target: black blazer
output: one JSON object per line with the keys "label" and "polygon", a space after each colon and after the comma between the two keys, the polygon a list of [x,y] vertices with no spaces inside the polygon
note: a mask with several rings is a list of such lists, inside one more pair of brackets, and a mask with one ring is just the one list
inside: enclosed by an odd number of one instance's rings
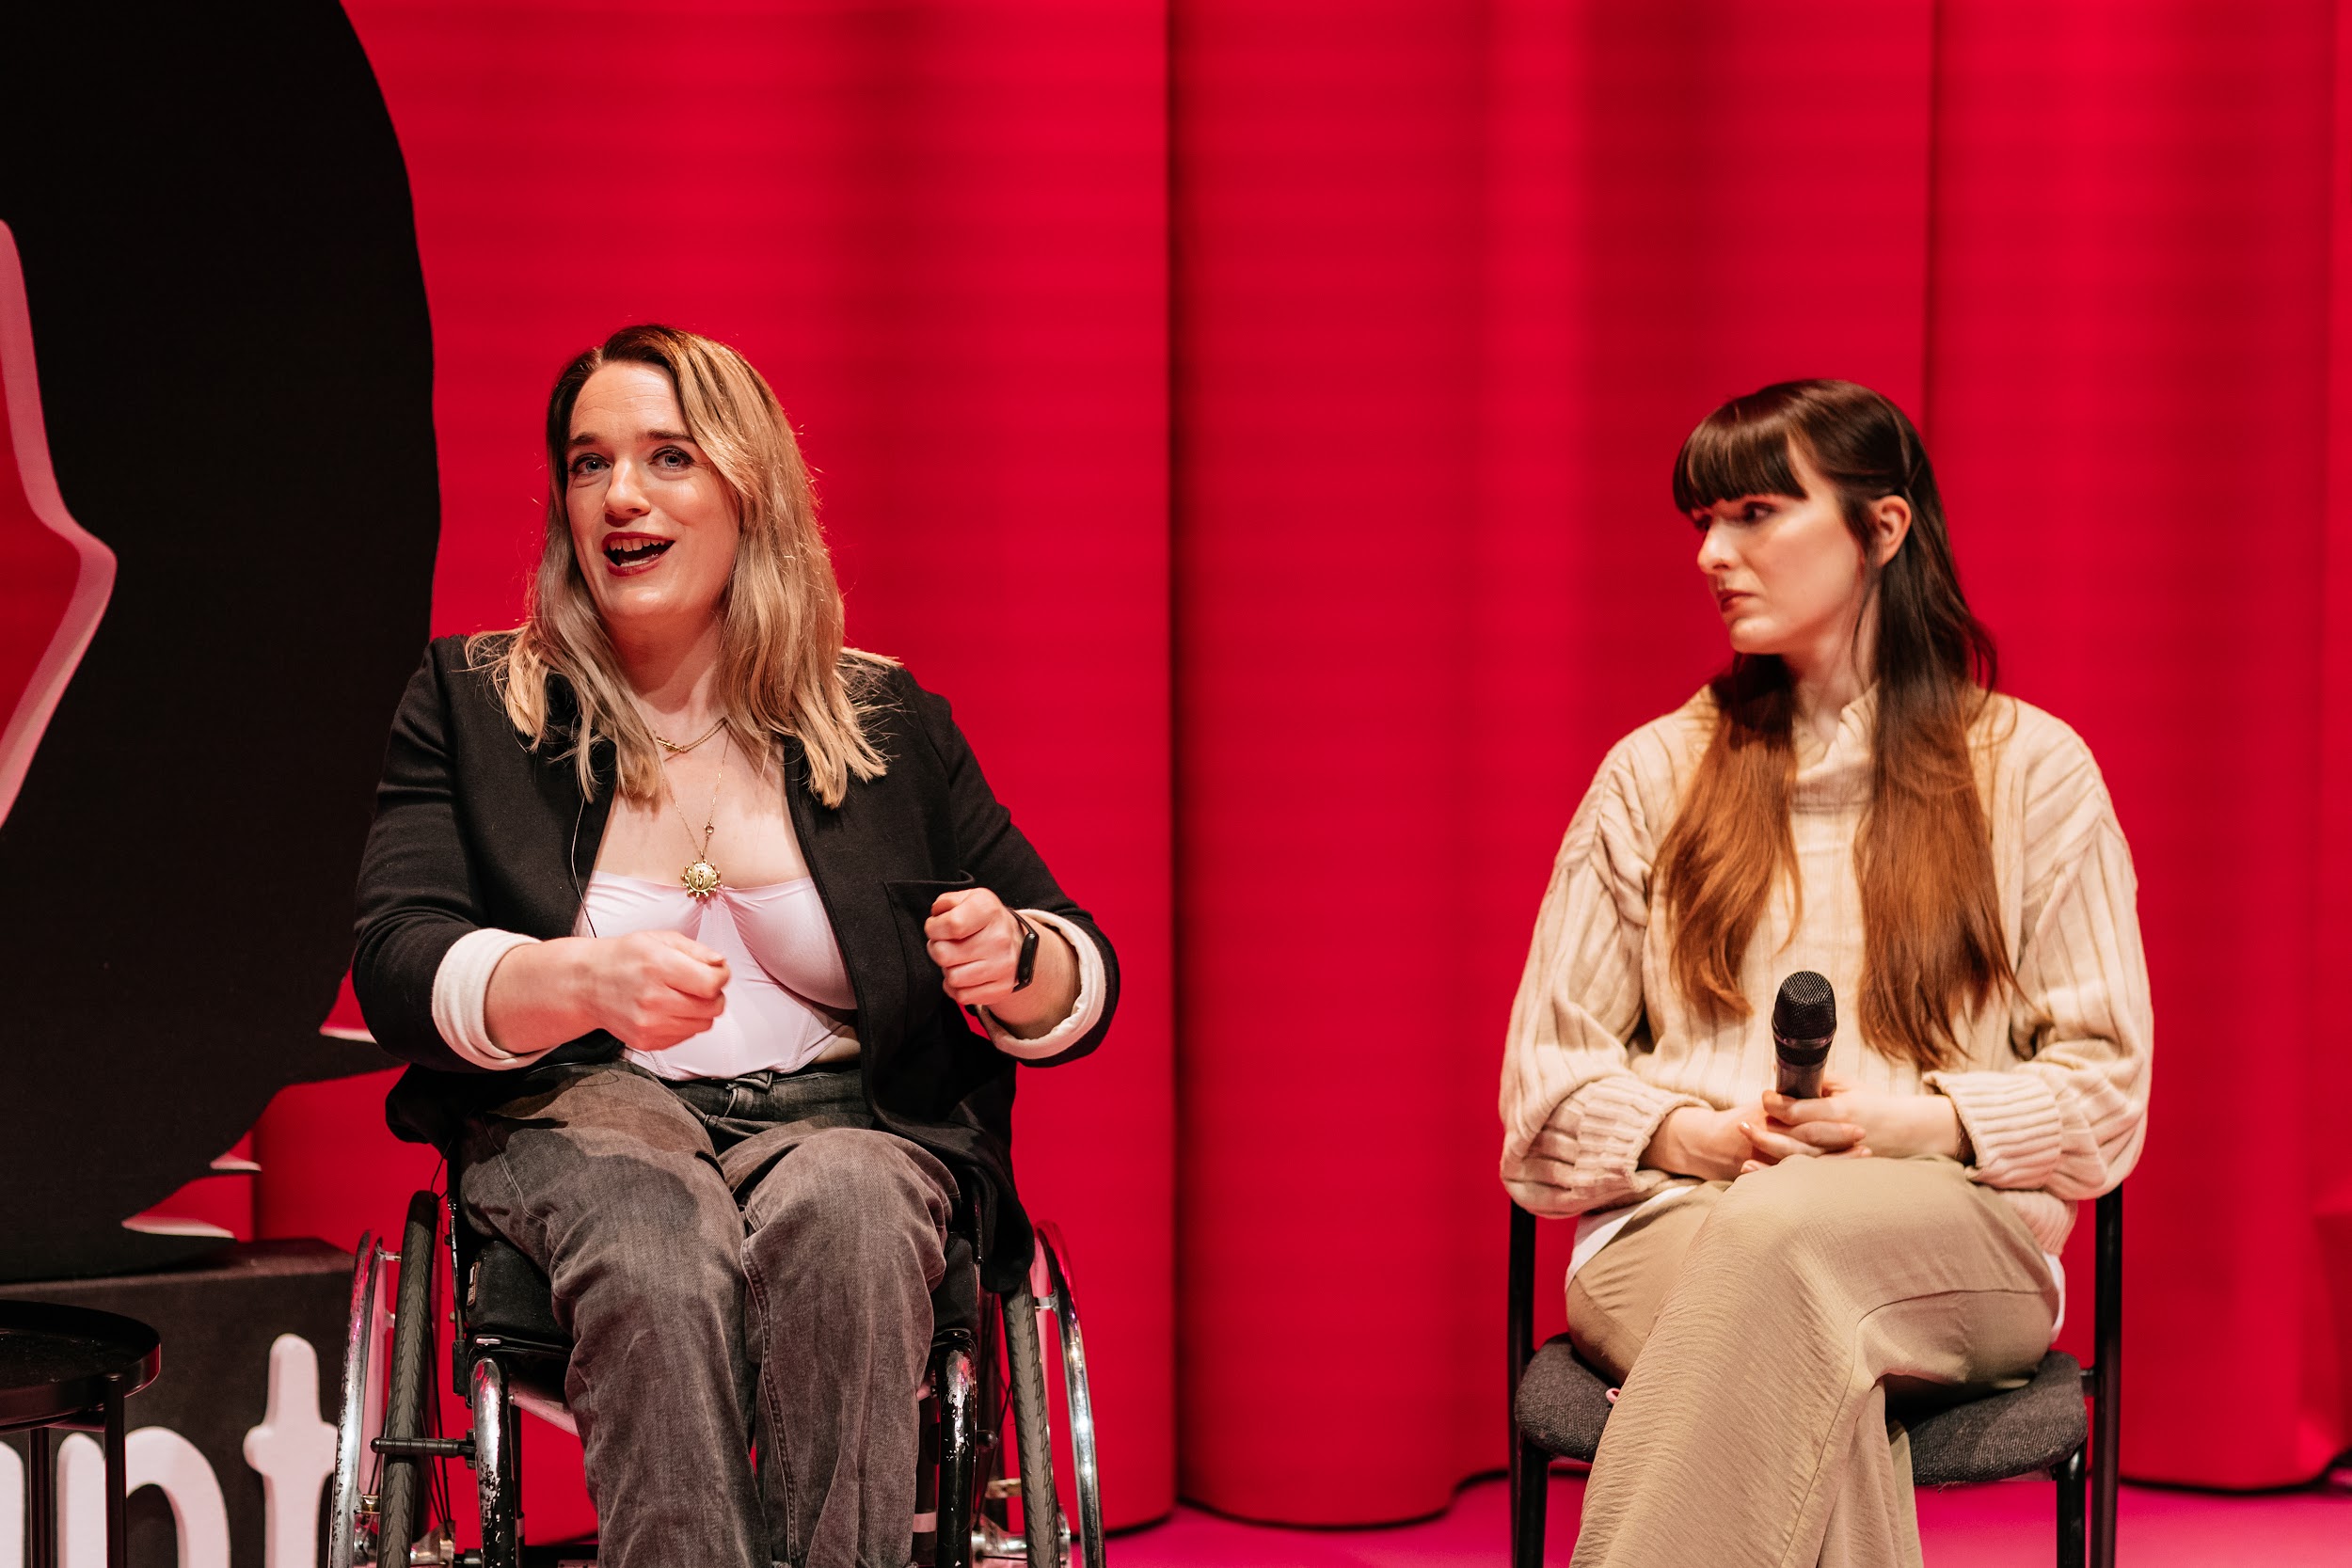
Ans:
{"label": "black blazer", "polygon": [[[1105,1036],[1119,995],[1115,954],[1090,917],[1068,897],[991,791],[946,702],[896,668],[877,672],[879,710],[867,722],[888,769],[873,782],[850,781],[840,807],[826,809],[806,789],[806,756],[796,739],[784,742],[785,784],[793,823],[852,982],[865,1095],[880,1125],[932,1150],[954,1169],[977,1215],[990,1287],[1008,1288],[1027,1265],[1032,1239],[1013,1184],[1009,1140],[1016,1062],[993,1046],[946,994],[921,928],[941,890],[985,885],[1010,907],[1047,910],[1086,930],[1104,958],[1106,990],[1102,1019],[1071,1047],[1039,1065],[1057,1065],[1089,1053]],[[572,933],[608,819],[615,775],[609,742],[596,752],[596,798],[583,799],[571,760],[553,743],[533,752],[513,728],[485,672],[469,667],[460,637],[434,641],[397,710],[360,876],[354,989],[376,1041],[413,1064],[388,1098],[387,1121],[401,1137],[448,1147],[466,1116],[527,1092],[548,1065],[614,1059],[623,1046],[602,1030],[563,1044],[528,1069],[492,1073],[457,1055],[442,1039],[430,1014],[434,978],[448,948],[470,930],[493,927],[548,940]],[[560,676],[549,695],[558,726],[577,710]]]}

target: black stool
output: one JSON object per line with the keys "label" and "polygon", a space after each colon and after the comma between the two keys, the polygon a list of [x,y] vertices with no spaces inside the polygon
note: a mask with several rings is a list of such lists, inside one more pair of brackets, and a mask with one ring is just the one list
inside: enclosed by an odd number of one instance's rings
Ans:
{"label": "black stool", "polygon": [[57,1428],[102,1432],[107,1478],[107,1561],[110,1568],[126,1568],[128,1554],[124,1402],[154,1380],[160,1370],[160,1341],[155,1330],[133,1319],[94,1309],[25,1302],[0,1302],[0,1433],[28,1429],[27,1522],[29,1568],[56,1568],[58,1559],[56,1459],[52,1431]]}

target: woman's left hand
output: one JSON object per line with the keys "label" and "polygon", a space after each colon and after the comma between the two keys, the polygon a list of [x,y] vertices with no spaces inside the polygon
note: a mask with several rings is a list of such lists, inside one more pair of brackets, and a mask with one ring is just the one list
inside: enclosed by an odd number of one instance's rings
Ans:
{"label": "woman's left hand", "polygon": [[998,1022],[1017,1036],[1040,1036],[1071,1011],[1077,990],[1076,958],[1066,941],[1049,924],[1038,920],[1039,949],[1030,986],[1014,990],[1023,935],[1021,923],[991,889],[973,888],[943,893],[935,900],[925,927],[928,953],[942,971],[944,989],[959,1006],[986,1006]]}
{"label": "woman's left hand", "polygon": [[993,891],[983,887],[942,893],[934,901],[925,926],[928,953],[941,970],[946,993],[960,1006],[988,1006],[1012,996],[1023,933],[1019,922]]}
{"label": "woman's left hand", "polygon": [[[1794,1127],[1812,1122],[1838,1122],[1862,1128],[1862,1144],[1872,1156],[1895,1158],[1933,1154],[1959,1159],[1963,1150],[1963,1132],[1953,1101],[1939,1093],[1924,1092],[1904,1094],[1859,1089],[1835,1078],[1825,1078],[1820,1097],[1800,1101],[1770,1090],[1761,1099],[1771,1123]],[[1772,1163],[1759,1159],[1756,1165]]]}

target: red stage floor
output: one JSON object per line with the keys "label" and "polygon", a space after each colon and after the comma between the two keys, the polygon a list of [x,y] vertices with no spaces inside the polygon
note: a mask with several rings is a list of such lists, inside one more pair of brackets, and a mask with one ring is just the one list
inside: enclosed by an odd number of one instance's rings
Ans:
{"label": "red stage floor", "polygon": [[[1507,1494],[1501,1481],[1467,1486],[1446,1515],[1424,1523],[1381,1529],[1306,1530],[1254,1527],[1182,1507],[1171,1520],[1111,1542],[1110,1560],[1120,1568],[1494,1568],[1507,1562]],[[2126,1487],[2120,1497],[2119,1562],[2132,1568],[2352,1568],[2352,1488],[2281,1496],[2221,1497]],[[2054,1552],[2052,1492],[2048,1482],[2024,1481],[1919,1494],[1919,1507],[1926,1568],[2006,1568],[2049,1561]],[[1566,1564],[1582,1481],[1563,1476],[1553,1481],[1550,1563]]]}

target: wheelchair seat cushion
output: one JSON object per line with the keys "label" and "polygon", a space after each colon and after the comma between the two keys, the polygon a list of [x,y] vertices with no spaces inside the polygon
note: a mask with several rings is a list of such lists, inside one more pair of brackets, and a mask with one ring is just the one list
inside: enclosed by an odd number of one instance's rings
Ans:
{"label": "wheelchair seat cushion", "polygon": [[501,1237],[484,1236],[475,1248],[467,1317],[473,1333],[558,1349],[570,1346],[570,1336],[556,1323],[550,1287],[546,1275],[519,1250]]}
{"label": "wheelchair seat cushion", "polygon": [[[1915,1484],[1946,1485],[1999,1480],[2049,1469],[2086,1440],[2088,1427],[2079,1364],[2072,1357],[2055,1351],[2044,1356],[2026,1386],[1934,1407],[1899,1401],[1894,1412],[1909,1434]],[[1548,1341],[1531,1360],[1515,1397],[1514,1418],[1522,1436],[1552,1455],[1591,1462],[1612,1409],[1606,1381],[1578,1359],[1567,1335]]]}

